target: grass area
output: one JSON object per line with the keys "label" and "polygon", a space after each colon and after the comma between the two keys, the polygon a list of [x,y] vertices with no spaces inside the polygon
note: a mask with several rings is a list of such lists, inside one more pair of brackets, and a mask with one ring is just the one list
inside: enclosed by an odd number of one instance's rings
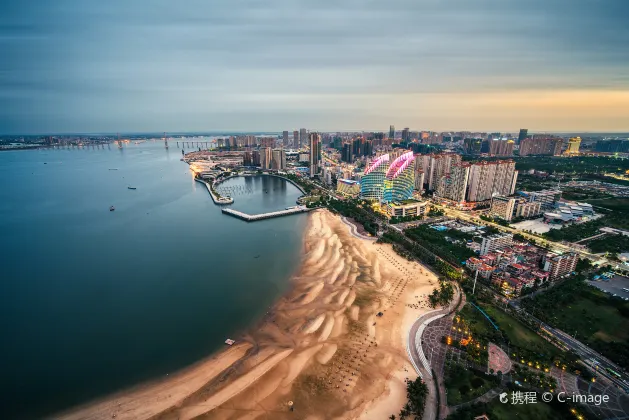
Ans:
{"label": "grass area", "polygon": [[534,404],[503,404],[496,400],[488,405],[488,410],[491,414],[489,415],[492,420],[511,420],[515,418],[522,420],[554,420],[559,418],[557,411],[551,405],[544,403],[538,397],[538,403]]}
{"label": "grass area", "polygon": [[[521,322],[510,315],[492,306],[487,305],[483,305],[482,308],[498,325],[512,347],[517,347],[519,352],[516,352],[518,358],[530,359],[534,356],[539,359],[546,362],[550,362],[562,354],[560,350],[531,330]],[[513,353],[509,355],[513,358]]]}
{"label": "grass area", "polygon": [[576,338],[586,343],[607,357],[625,367],[629,367],[629,304],[619,299],[613,299],[604,293],[589,287],[581,281],[574,279],[531,299],[524,299],[520,304],[531,313],[549,324],[570,334],[575,334]]}
{"label": "grass area", "polygon": [[570,411],[573,407],[568,403],[561,403],[554,400],[550,403],[546,403],[542,401],[540,392],[536,395],[536,403],[524,404],[511,404],[511,391],[509,391],[509,397],[510,399],[508,403],[501,403],[497,397],[486,403],[479,403],[466,407],[460,409],[448,416],[446,420],[469,420],[484,414],[492,420],[510,420],[514,419],[525,420],[573,420],[577,418],[577,415],[581,415],[585,418],[589,418],[585,412],[579,406],[574,414]]}
{"label": "grass area", "polygon": [[617,341],[626,341],[629,337],[629,319],[621,315],[616,307],[603,304],[600,300],[606,300],[610,298],[607,295],[597,290],[589,290],[581,293],[573,298],[571,302],[561,306],[561,308],[554,313],[555,322],[559,328],[571,334],[576,334],[578,338],[583,339],[584,338],[589,339],[598,338],[606,342]]}
{"label": "grass area", "polygon": [[445,385],[447,392],[447,404],[451,406],[458,405],[462,403],[470,401],[484,394],[499,384],[498,380],[493,376],[489,376],[474,370],[466,369],[458,365],[446,366],[445,379]]}

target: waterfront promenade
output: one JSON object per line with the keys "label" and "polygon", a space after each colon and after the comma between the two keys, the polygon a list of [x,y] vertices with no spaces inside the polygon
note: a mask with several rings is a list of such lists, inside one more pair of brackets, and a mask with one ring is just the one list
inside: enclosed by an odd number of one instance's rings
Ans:
{"label": "waterfront promenade", "polygon": [[223,197],[219,197],[214,194],[209,183],[207,181],[197,178],[193,178],[198,182],[203,183],[206,187],[214,203],[220,205],[233,204],[234,200],[231,198]]}
{"label": "waterfront promenade", "polygon": [[313,209],[302,206],[297,206],[292,208],[284,210],[253,215],[242,212],[229,208],[223,208],[222,212],[233,216],[239,218],[248,222],[261,220],[289,215],[299,213],[307,212]]}

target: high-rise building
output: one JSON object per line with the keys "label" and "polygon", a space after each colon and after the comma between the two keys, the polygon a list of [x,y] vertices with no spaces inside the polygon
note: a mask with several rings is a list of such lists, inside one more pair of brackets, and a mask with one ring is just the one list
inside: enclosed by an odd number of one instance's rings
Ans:
{"label": "high-rise building", "polygon": [[620,153],[625,153],[629,152],[629,141],[625,140],[616,139],[612,140],[601,140],[597,141],[595,148],[595,152]]}
{"label": "high-rise building", "polygon": [[299,135],[299,131],[295,130],[294,132],[293,130],[293,143],[292,147],[296,149],[299,149],[300,147]]}
{"label": "high-rise building", "polygon": [[569,139],[568,143],[568,147],[566,151],[565,150],[565,154],[569,155],[574,154],[579,154],[579,151],[581,142],[581,138],[579,137],[574,137]]}
{"label": "high-rise building", "polygon": [[513,140],[499,139],[494,139],[492,140],[488,140],[489,145],[489,149],[488,154],[495,156],[513,156],[514,144]]}
{"label": "high-rise building", "polygon": [[471,166],[467,196],[467,200],[471,202],[479,202],[489,200],[495,195],[508,196],[514,194],[518,173],[515,169],[515,162],[511,160],[501,161],[490,162],[484,161],[475,163]]}
{"label": "high-rise building", "polygon": [[561,138],[553,137],[539,137],[529,138],[527,137],[520,142],[520,148],[519,150],[520,156],[537,155],[551,155],[556,156],[561,154],[562,140]]}
{"label": "high-rise building", "polygon": [[480,154],[481,152],[483,140],[480,138],[465,138],[464,140],[464,144],[463,146],[465,153],[470,154]]}
{"label": "high-rise building", "polygon": [[428,190],[436,190],[438,184],[443,176],[448,173],[452,167],[461,163],[461,155],[449,153],[444,153],[442,154],[436,154],[430,155],[430,158],[428,162],[422,159],[422,166],[427,164],[427,168],[423,167],[424,171],[427,175],[427,179],[424,181],[428,183]]}
{"label": "high-rise building", "polygon": [[483,237],[480,250],[480,255],[482,256],[494,251],[499,250],[511,245],[513,242],[513,234],[503,233],[498,233],[484,237]]}
{"label": "high-rise building", "polygon": [[255,149],[252,153],[252,166],[261,166],[261,155],[260,151],[256,150]]}
{"label": "high-rise building", "polygon": [[435,193],[439,197],[457,202],[461,202],[465,200],[466,190],[467,188],[471,165],[468,163],[461,163],[455,165],[446,173],[442,175],[439,179]]}
{"label": "high-rise building", "polygon": [[367,167],[361,179],[360,199],[371,200],[375,200],[379,202],[383,199],[385,183],[385,179],[388,167],[387,163],[389,162],[389,155],[385,154],[372,161]]}
{"label": "high-rise building", "polygon": [[253,152],[249,151],[245,151],[244,155],[243,156],[243,166],[253,166]]}
{"label": "high-rise building", "polygon": [[549,280],[554,281],[563,276],[571,273],[575,271],[578,260],[578,253],[571,252],[561,255],[550,254],[546,255],[543,262],[544,264],[544,270],[549,272]]}
{"label": "high-rise building", "polygon": [[310,177],[314,177],[314,176],[319,174],[320,167],[321,161],[321,136],[317,133],[310,133],[309,137],[310,149]]}
{"label": "high-rise building", "polygon": [[342,147],[341,160],[344,162],[350,163],[353,162],[352,144],[348,143],[344,143]]}
{"label": "high-rise building", "polygon": [[413,164],[414,156],[413,152],[408,152],[403,154],[394,160],[389,167],[386,173],[384,183],[383,201],[388,202],[401,201],[411,199],[415,185],[414,166]]}
{"label": "high-rise building", "polygon": [[260,149],[260,164],[262,169],[271,169],[272,165],[272,149],[269,147],[265,147]]}
{"label": "high-rise building", "polygon": [[390,125],[389,134],[389,139],[394,139],[395,137],[395,129],[394,125]]}
{"label": "high-rise building", "polygon": [[402,132],[402,142],[408,142],[410,139],[409,132],[409,128],[407,127],[408,128],[404,128]]}
{"label": "high-rise building", "polygon": [[308,142],[308,138],[307,131],[305,128],[301,128],[299,134],[299,148],[303,148]]}
{"label": "high-rise building", "polygon": [[527,138],[528,134],[528,129],[520,129],[518,139],[518,145],[521,144],[524,139]]}
{"label": "high-rise building", "polygon": [[283,147],[289,147],[289,132],[287,131],[283,131],[283,143],[282,141]]}
{"label": "high-rise building", "polygon": [[414,185],[415,191],[422,193],[424,189],[424,181],[425,175],[423,170],[419,169],[415,169],[414,172]]}
{"label": "high-rise building", "polygon": [[497,217],[503,219],[507,221],[511,221],[513,217],[516,202],[515,198],[500,196],[496,196],[492,198],[491,206],[489,213],[491,217]]}
{"label": "high-rise building", "polygon": [[272,158],[271,169],[278,170],[285,170],[286,168],[286,152],[282,149],[274,149],[272,152]]}

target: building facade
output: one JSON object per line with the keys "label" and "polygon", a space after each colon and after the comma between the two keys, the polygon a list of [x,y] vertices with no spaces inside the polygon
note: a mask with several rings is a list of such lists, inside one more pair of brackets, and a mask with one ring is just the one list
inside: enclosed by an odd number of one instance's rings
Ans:
{"label": "building facade", "polygon": [[361,179],[360,194],[360,199],[370,200],[374,200],[379,202],[383,199],[385,183],[385,178],[388,167],[387,163],[389,162],[389,155],[385,154],[372,161],[365,171]]}
{"label": "building facade", "polygon": [[562,255],[548,254],[544,259],[544,270],[549,272],[549,278],[552,282],[575,271],[578,260],[578,254],[571,252]]}
{"label": "building facade", "polygon": [[547,155],[556,156],[561,154],[562,142],[562,138],[551,137],[549,138],[526,138],[521,141],[519,151],[520,156],[539,155]]}
{"label": "building facade", "polygon": [[489,213],[492,217],[497,217],[507,221],[511,221],[513,217],[516,202],[515,198],[500,196],[496,196],[492,198],[491,207]]}
{"label": "building facade", "polygon": [[499,233],[484,237],[483,238],[480,250],[480,255],[482,256],[491,252],[510,246],[513,242],[513,234],[502,233]]}
{"label": "building facade", "polygon": [[321,136],[317,133],[310,133],[309,137],[310,149],[310,176],[311,178],[319,174],[320,170],[321,160]]}

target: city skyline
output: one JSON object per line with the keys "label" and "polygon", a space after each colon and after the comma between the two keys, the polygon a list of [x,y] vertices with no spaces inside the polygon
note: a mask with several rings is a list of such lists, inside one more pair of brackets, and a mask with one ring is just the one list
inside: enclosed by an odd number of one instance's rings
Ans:
{"label": "city skyline", "polygon": [[622,19],[629,14],[629,4],[620,0],[606,0],[605,5],[587,0],[572,1],[568,7],[560,2],[502,0],[452,1],[445,4],[428,0],[416,1],[373,2],[359,7],[350,2],[295,2],[288,5],[280,1],[190,3],[184,8],[168,2],[128,4],[119,0],[103,3],[69,1],[41,2],[33,7],[18,3],[5,5],[0,21],[0,50],[5,58],[0,66],[0,134],[196,131],[279,131],[301,127],[317,127],[317,131],[349,131],[363,128],[416,127],[433,131],[511,131],[527,126],[530,132],[629,132],[629,81],[627,77],[629,32]]}

